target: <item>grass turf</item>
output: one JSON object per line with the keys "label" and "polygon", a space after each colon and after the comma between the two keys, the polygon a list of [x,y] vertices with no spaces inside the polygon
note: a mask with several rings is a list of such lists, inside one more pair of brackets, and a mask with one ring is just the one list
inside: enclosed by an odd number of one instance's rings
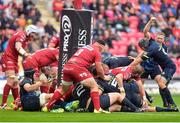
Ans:
{"label": "grass turf", "polygon": [[[87,122],[85,121],[92,122],[117,122],[180,122],[180,113],[178,112],[155,112],[133,113],[125,113],[119,112],[108,114],[103,114],[83,113],[54,113],[34,112],[27,112],[7,110],[0,110],[0,122],[8,122],[12,121],[21,122],[64,122]],[[155,95],[153,95],[155,101],[154,101],[153,105],[161,105],[161,100],[159,96]],[[180,95],[174,95],[173,97],[178,106],[180,107]],[[12,101],[12,97],[10,97],[9,100],[10,103]],[[1,101],[1,96],[0,99]]]}

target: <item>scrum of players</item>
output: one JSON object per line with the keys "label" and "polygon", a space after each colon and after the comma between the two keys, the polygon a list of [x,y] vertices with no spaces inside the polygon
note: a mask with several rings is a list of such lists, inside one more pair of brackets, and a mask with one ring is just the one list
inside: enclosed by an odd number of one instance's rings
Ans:
{"label": "scrum of players", "polygon": [[[101,54],[104,50],[106,42],[102,40],[97,40],[92,44],[78,49],[63,67],[63,73],[62,82],[58,86],[57,78],[58,74],[59,48],[58,48],[60,41],[59,34],[53,36],[47,48],[39,50],[32,54],[27,53],[25,49],[28,42],[34,40],[38,34],[38,28],[33,25],[29,25],[25,30],[15,33],[9,40],[8,46],[1,59],[3,71],[4,71],[7,79],[7,81],[3,91],[1,109],[10,109],[7,105],[7,98],[11,89],[14,101],[11,105],[14,110],[32,111],[55,112],[62,113],[60,112],[69,111],[102,113],[119,112],[175,112],[179,111],[174,101],[168,88],[171,79],[176,70],[176,67],[172,60],[167,56],[167,48],[164,43],[165,34],[161,33],[157,33],[155,39],[151,38],[149,30],[152,24],[156,21],[156,17],[151,17],[144,29],[144,37],[138,44],[142,51],[136,58],[128,57],[108,57],[102,60]],[[149,77],[149,76],[156,81],[159,87],[159,91],[163,102],[163,107],[157,107],[150,106],[152,100],[145,90],[143,84],[145,79]],[[23,57],[24,78],[20,81],[17,76],[18,72],[18,57],[19,55]]]}

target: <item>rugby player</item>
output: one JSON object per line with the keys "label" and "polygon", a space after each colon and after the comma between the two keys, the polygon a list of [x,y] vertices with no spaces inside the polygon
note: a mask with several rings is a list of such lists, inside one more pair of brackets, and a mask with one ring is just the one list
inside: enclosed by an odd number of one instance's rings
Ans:
{"label": "rugby player", "polygon": [[94,79],[92,75],[87,69],[94,63],[95,63],[96,69],[99,77],[105,80],[109,80],[110,78],[110,76],[108,76],[104,75],[104,72],[101,63],[101,56],[100,51],[101,53],[104,49],[105,43],[103,40],[99,40],[97,41],[91,45],[88,45],[84,47],[79,49],[69,60],[64,66],[63,71],[63,75],[62,88],[60,91],[56,91],[57,93],[58,94],[54,93],[53,97],[51,99],[43,109],[43,111],[47,111],[52,108],[53,104],[67,92],[69,88],[73,83],[74,82],[79,82],[90,89],[90,96],[93,102],[94,108],[94,113],[109,113],[101,109],[100,104],[98,88],[97,84]]}
{"label": "rugby player", "polygon": [[59,34],[55,34],[57,35],[52,36],[52,38],[51,38],[49,43],[48,48],[55,48],[59,47],[60,42],[60,38]]}
{"label": "rugby player", "polygon": [[[40,80],[41,72],[41,68],[42,68],[51,64],[58,61],[59,59],[59,49],[55,48],[47,48],[45,49],[39,50],[32,54],[31,57],[26,58],[23,62],[23,67],[25,70],[28,69],[33,68],[35,71],[35,76],[34,74],[35,80],[35,81],[39,81]],[[49,89],[48,85],[42,85],[41,88],[42,92],[47,93]]]}
{"label": "rugby player", "polygon": [[[151,59],[160,66],[162,70],[161,75],[159,72],[158,74],[159,70],[158,66],[157,66],[152,63],[154,67],[154,71],[155,69],[157,70],[156,74],[155,79],[159,86],[161,95],[163,95],[165,96],[162,96],[164,102],[164,106],[168,106],[174,108],[176,108],[176,105],[167,86],[176,70],[176,67],[174,63],[169,57],[167,53],[165,45],[162,42],[164,41],[164,37],[162,34],[162,33],[157,34],[156,39],[157,40],[152,39],[150,35],[149,30],[151,25],[156,19],[155,17],[151,17],[150,21],[146,24],[144,31],[145,36],[141,41],[140,39],[139,46],[145,51],[134,60],[132,64],[135,64],[140,63],[143,61],[145,61]],[[162,43],[159,43],[160,42]]]}
{"label": "rugby player", "polygon": [[8,45],[3,55],[2,56],[1,63],[2,61],[2,69],[5,74],[7,79],[7,83],[5,84],[2,97],[2,101],[1,108],[5,108],[7,106],[6,101],[7,103],[7,100],[10,90],[12,91],[12,94],[14,98],[14,100],[18,97],[19,93],[18,84],[18,75],[17,77],[18,71],[18,57],[19,55],[24,57],[28,57],[30,54],[26,52],[24,48],[26,48],[28,42],[34,40],[34,39],[37,35],[38,31],[39,32],[37,27],[33,25],[30,25],[26,27],[25,31],[19,31],[12,35],[8,42]]}

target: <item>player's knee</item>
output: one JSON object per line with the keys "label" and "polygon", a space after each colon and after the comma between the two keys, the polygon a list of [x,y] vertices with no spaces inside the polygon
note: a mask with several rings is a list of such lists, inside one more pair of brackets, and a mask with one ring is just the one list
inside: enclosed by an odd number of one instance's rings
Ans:
{"label": "player's knee", "polygon": [[122,101],[125,97],[125,93],[124,95],[119,93],[118,94],[118,99],[121,103]]}
{"label": "player's knee", "polygon": [[166,87],[166,83],[167,81],[163,76],[159,75],[158,75],[155,80],[156,80],[157,83],[160,88],[165,88]]}
{"label": "player's knee", "polygon": [[13,86],[13,85],[17,85],[19,81],[17,76],[13,75],[11,75],[7,77],[7,83]]}

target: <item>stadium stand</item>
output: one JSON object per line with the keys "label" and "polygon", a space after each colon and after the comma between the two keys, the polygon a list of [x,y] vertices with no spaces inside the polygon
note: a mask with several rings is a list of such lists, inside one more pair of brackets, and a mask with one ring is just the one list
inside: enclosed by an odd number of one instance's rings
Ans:
{"label": "stadium stand", "polygon": [[[170,55],[177,66],[176,77],[180,77],[180,1],[178,0],[121,0],[83,0],[83,8],[88,9],[94,10],[95,15],[94,18],[94,39],[102,39],[107,40],[108,44],[110,48],[109,50],[113,55],[124,56],[128,55],[128,47],[133,41],[137,45],[137,41],[143,37],[142,29],[151,16],[156,16],[158,21],[151,29],[152,33],[156,33],[160,31],[164,32],[167,36],[167,43],[169,46]],[[9,37],[13,34],[15,30],[22,30],[26,25],[33,24],[37,25],[41,30],[41,35],[37,41],[32,42],[29,46],[29,52],[33,52],[39,49],[47,47],[48,42],[50,38],[53,34],[57,32],[52,23],[46,23],[42,21],[41,14],[39,10],[36,5],[32,1],[34,0],[0,0],[0,51],[2,54],[6,47]],[[72,1],[65,2],[64,0],[54,0],[50,1],[46,0],[45,1],[48,5],[52,4],[50,13],[52,13],[52,16],[59,22],[60,12],[63,8],[72,8],[73,6]],[[137,51],[140,49],[137,46]]]}

